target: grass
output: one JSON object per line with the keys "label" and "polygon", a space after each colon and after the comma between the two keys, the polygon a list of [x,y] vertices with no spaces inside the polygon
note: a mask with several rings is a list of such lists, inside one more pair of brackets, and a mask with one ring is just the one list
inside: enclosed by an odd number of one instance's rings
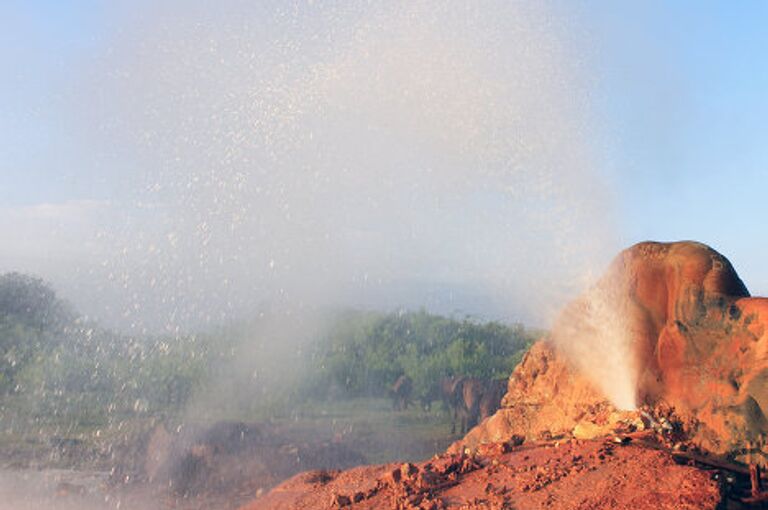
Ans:
{"label": "grass", "polygon": [[349,398],[331,401],[311,400],[292,406],[275,406],[249,409],[245,406],[228,406],[219,409],[209,408],[201,421],[208,422],[227,420],[250,422],[266,422],[277,428],[284,434],[298,441],[315,439],[340,441],[363,454],[370,463],[383,463],[398,460],[416,460],[426,458],[442,450],[459,437],[450,433],[451,425],[450,416],[437,402],[429,413],[416,406],[410,406],[408,410],[396,412],[392,410],[391,400],[383,398]]}
{"label": "grass", "polygon": [[426,412],[416,406],[411,406],[408,410],[396,412],[392,410],[390,401],[386,399],[357,398],[332,402],[316,402],[300,408],[300,413],[293,417],[294,423],[318,430],[329,429],[337,437],[362,453],[371,463],[381,463],[399,460],[416,460],[425,458],[443,450],[459,436],[450,433],[450,416],[435,406],[432,411]]}
{"label": "grass", "polygon": [[[337,441],[362,454],[369,463],[380,463],[421,460],[442,451],[459,436],[450,434],[450,416],[436,404],[429,413],[415,405],[404,411],[393,412],[390,400],[381,398],[351,398],[337,401],[310,401],[291,407],[265,409],[261,408],[231,407],[226,410],[216,409],[203,418],[193,417],[193,421],[209,422],[231,420],[258,423],[267,423],[288,440],[298,443],[316,441]],[[82,444],[84,451],[103,451],[112,444],[122,444],[152,427],[159,419],[174,424],[190,417],[190,413],[181,411],[156,416],[144,414],[94,414],[90,408],[85,415],[42,416],[33,423],[24,426],[25,411],[6,401],[3,406],[4,415],[0,419],[0,463],[23,463],[27,461],[42,465],[49,463],[60,467],[60,459],[55,454],[52,439],[74,439]],[[92,467],[93,459],[89,455],[82,458],[83,467]],[[78,459],[69,459],[70,467],[75,467]]]}

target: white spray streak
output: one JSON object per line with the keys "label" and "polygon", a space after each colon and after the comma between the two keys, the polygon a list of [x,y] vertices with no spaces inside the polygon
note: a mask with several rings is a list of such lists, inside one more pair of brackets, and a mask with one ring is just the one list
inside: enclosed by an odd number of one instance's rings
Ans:
{"label": "white spray streak", "polygon": [[565,309],[554,328],[553,337],[556,344],[581,373],[587,376],[618,409],[633,410],[637,405],[637,371],[635,354],[632,348],[631,312],[628,308],[627,296],[621,294],[623,289],[614,279],[607,278],[601,281]]}

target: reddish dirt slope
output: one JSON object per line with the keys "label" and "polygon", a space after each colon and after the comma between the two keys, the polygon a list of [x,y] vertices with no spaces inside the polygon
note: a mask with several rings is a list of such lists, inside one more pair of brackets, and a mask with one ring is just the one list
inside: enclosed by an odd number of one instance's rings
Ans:
{"label": "reddish dirt slope", "polygon": [[357,509],[490,509],[512,508],[520,510],[549,508],[568,509],[715,509],[721,500],[719,485],[711,472],[676,464],[668,452],[630,444],[625,446],[603,441],[574,442],[546,446],[493,447],[472,456],[446,454],[418,464],[394,464],[361,467],[341,472],[310,472],[297,475],[242,510],[291,509],[334,509],[347,507]]}

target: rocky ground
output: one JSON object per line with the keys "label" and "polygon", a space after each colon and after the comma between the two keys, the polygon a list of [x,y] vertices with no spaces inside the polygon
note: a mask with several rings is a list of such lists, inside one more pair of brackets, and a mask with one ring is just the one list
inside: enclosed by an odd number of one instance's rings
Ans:
{"label": "rocky ground", "polygon": [[0,509],[34,509],[38,508],[104,510],[112,509],[147,510],[175,509],[179,510],[232,509],[252,510],[303,509],[534,509],[547,508],[570,509],[721,509],[760,508],[746,503],[751,491],[749,472],[745,467],[696,450],[688,445],[669,442],[667,437],[650,430],[612,435],[590,440],[566,439],[519,444],[519,440],[481,445],[474,451],[441,454],[421,462],[360,466],[345,470],[310,470],[294,476],[268,492],[246,483],[184,496],[151,483],[113,485],[96,473],[85,479],[83,474],[63,471],[12,473]]}
{"label": "rocky ground", "polygon": [[546,508],[569,509],[689,509],[742,508],[740,498],[748,496],[748,479],[742,474],[715,469],[664,449],[651,438],[631,440],[625,437],[586,441],[572,440],[542,444],[514,446],[508,443],[486,445],[474,454],[442,454],[424,462],[360,467],[345,471],[315,471],[297,475],[247,506],[242,510],[295,509],[335,509],[347,507],[357,509],[537,509]]}

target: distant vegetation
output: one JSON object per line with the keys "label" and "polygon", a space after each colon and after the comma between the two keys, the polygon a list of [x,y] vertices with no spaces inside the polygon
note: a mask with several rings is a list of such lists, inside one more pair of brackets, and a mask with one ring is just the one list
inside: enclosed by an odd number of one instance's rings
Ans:
{"label": "distant vegetation", "polygon": [[205,382],[206,362],[196,337],[160,338],[155,337],[137,338],[118,334],[90,323],[77,316],[68,304],[58,298],[50,287],[40,279],[16,273],[0,275],[0,414],[6,420],[13,420],[13,426],[23,428],[31,421],[35,423],[85,424],[103,425],[110,420],[118,420],[127,416],[180,409],[191,395],[197,385]]}
{"label": "distant vegetation", "polygon": [[446,376],[470,375],[485,378],[508,377],[537,334],[526,330],[520,324],[511,326],[496,322],[481,323],[467,319],[459,320],[428,313],[424,311],[387,313],[349,311],[339,315],[326,336],[314,346],[312,357],[314,368],[312,390],[321,396],[338,393],[354,396],[381,396],[400,375],[406,374],[414,381],[415,395],[419,399],[434,391],[439,379]]}
{"label": "distant vegetation", "polygon": [[0,275],[0,363],[0,392],[7,393],[15,389],[18,381],[19,373],[26,367],[53,350],[63,339],[65,328],[73,321],[73,316],[65,304],[57,299],[54,292],[40,279],[16,273]]}
{"label": "distant vegetation", "polygon": [[412,377],[416,398],[430,394],[440,377],[451,375],[473,375],[483,377],[507,377],[537,334],[517,325],[448,318],[423,311],[386,313],[355,311],[338,312],[308,341],[300,342],[278,363],[269,356],[272,340],[254,324],[231,326],[197,335],[165,337],[133,337],[115,333],[83,320],[40,279],[15,273],[0,275],[0,411],[11,426],[22,427],[30,420],[42,424],[54,422],[96,427],[138,416],[166,415],[180,412],[194,396],[207,394],[209,401],[220,404],[222,392],[235,397],[239,405],[263,405],[365,396],[386,396],[389,387],[402,373]]}

